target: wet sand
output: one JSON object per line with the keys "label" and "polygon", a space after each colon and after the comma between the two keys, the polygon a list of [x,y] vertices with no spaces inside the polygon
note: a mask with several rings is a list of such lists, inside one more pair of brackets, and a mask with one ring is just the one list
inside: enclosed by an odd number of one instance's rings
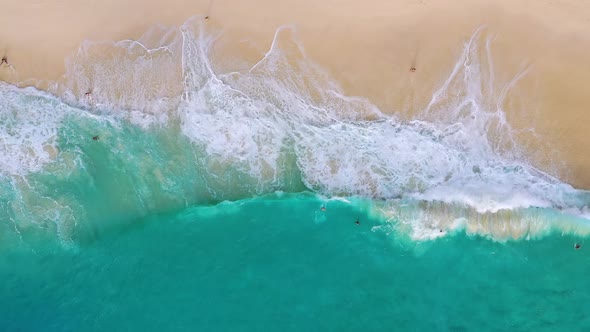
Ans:
{"label": "wet sand", "polygon": [[327,70],[348,94],[368,97],[383,110],[409,118],[426,107],[434,92],[447,78],[461,51],[462,45],[479,26],[486,25],[486,34],[493,37],[493,59],[498,82],[508,82],[524,68],[529,69],[504,104],[508,119],[517,128],[535,128],[537,139],[522,134],[522,143],[529,148],[532,162],[580,188],[590,188],[590,137],[587,128],[590,123],[590,94],[586,84],[590,81],[590,32],[590,3],[570,0],[543,1],[523,0],[518,1],[410,0],[323,1],[319,3],[310,0],[292,1],[249,0],[245,1],[213,0],[194,1],[172,0],[161,2],[152,0],[102,1],[78,0],[46,1],[40,0],[4,1],[0,15],[0,51],[13,66],[14,70],[4,65],[0,69],[0,79],[13,83],[47,88],[49,81],[59,80],[65,71],[64,59],[74,53],[83,40],[114,40],[139,38],[153,24],[180,25],[191,15],[209,15],[208,23],[222,28],[225,32],[218,43],[224,46],[227,58],[233,56],[253,64],[268,50],[275,30],[283,24],[295,24],[308,56]]}

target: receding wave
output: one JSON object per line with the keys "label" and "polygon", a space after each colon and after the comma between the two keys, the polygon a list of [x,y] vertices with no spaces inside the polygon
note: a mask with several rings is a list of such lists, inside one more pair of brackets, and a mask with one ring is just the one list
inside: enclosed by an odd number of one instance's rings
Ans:
{"label": "receding wave", "polygon": [[505,98],[528,69],[524,67],[505,83],[496,78],[492,55],[492,43],[484,28],[478,29],[465,44],[461,54],[427,107],[408,121],[383,112],[365,98],[346,96],[330,76],[308,58],[292,26],[278,28],[267,53],[256,63],[229,71],[217,57],[220,51],[214,47],[220,32],[197,17],[187,21],[181,28],[154,27],[137,41],[85,42],[68,61],[64,79],[51,85],[48,92],[0,84],[0,150],[5,157],[0,162],[0,217],[7,230],[19,233],[54,232],[63,243],[73,243],[80,234],[88,234],[105,225],[117,226],[143,216],[199,204],[213,204],[225,200],[236,200],[278,191],[292,192],[309,191],[328,197],[365,197],[384,220],[400,229],[406,229],[416,239],[434,238],[458,229],[499,239],[538,236],[553,230],[586,234],[590,192],[576,189],[534,166],[519,138],[520,132],[511,128],[503,110]]}

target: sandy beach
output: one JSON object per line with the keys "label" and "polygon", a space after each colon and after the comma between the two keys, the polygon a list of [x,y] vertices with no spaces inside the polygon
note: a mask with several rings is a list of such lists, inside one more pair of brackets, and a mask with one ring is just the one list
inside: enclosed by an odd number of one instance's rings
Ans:
{"label": "sandy beach", "polygon": [[[293,24],[309,58],[327,70],[347,94],[366,97],[384,111],[409,119],[427,107],[435,90],[443,84],[456,62],[464,44],[478,27],[485,27],[485,34],[491,38],[497,85],[491,89],[499,92],[507,83],[514,82],[515,87],[502,104],[508,120],[515,128],[528,132],[534,128],[535,140],[523,134],[520,142],[529,150],[531,162],[579,188],[590,188],[590,147],[587,127],[590,123],[590,94],[586,83],[590,81],[590,2],[569,0],[539,1],[396,0],[334,1],[286,0],[282,1],[256,0],[235,1],[211,0],[195,1],[173,0],[162,2],[151,0],[102,1],[78,0],[6,0],[0,12],[0,51],[11,66],[3,64],[0,69],[0,79],[21,86],[32,85],[45,90],[53,81],[60,81],[66,70],[65,59],[72,55],[85,40],[101,40],[112,41],[138,38],[154,24],[179,26],[189,17],[195,15],[208,16],[207,23],[224,31],[218,42],[223,48],[224,58],[237,58],[250,64],[256,63],[268,49],[277,28],[286,24]],[[512,80],[522,72],[522,79]]]}

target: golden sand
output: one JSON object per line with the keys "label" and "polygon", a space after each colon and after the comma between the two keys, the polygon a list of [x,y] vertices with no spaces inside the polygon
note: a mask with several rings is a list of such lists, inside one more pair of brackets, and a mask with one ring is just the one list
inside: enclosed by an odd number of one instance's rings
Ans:
{"label": "golden sand", "polygon": [[[518,96],[507,96],[505,108],[509,120],[517,128],[534,128],[544,145],[523,135],[523,144],[528,147],[535,163],[578,187],[590,188],[590,107],[590,2],[577,0],[542,1],[538,0],[498,1],[468,0],[326,0],[322,1],[304,0],[244,0],[160,1],[150,0],[102,1],[80,0],[4,0],[0,11],[0,51],[14,67],[0,66],[0,79],[8,82],[45,88],[48,81],[59,80],[65,71],[64,60],[75,52],[83,40],[115,40],[139,38],[153,24],[180,25],[191,15],[209,15],[208,23],[222,28],[224,32],[220,41],[230,53],[253,64],[267,51],[275,31],[282,24],[295,24],[308,56],[327,70],[348,94],[367,97],[384,111],[398,113],[403,117],[410,117],[426,107],[434,92],[447,78],[465,42],[479,26],[485,25],[487,35],[494,36],[493,54],[498,80],[508,82],[524,68],[528,68],[527,74],[518,82]],[[560,160],[565,162],[564,167],[554,169]]]}

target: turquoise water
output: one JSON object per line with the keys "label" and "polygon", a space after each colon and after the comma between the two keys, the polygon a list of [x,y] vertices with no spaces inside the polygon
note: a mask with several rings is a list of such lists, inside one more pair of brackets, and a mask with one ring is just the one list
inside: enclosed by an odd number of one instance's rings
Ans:
{"label": "turquoise water", "polygon": [[[85,43],[68,66],[64,81],[51,87],[51,93],[0,83],[0,316],[0,331],[101,331],[110,330],[183,331],[362,331],[527,331],[586,330],[590,328],[586,307],[590,296],[586,240],[590,231],[590,192],[577,189],[535,166],[503,113],[503,100],[524,73],[518,73],[500,92],[488,89],[496,84],[489,47],[481,28],[474,33],[450,74],[425,110],[406,122],[381,111],[364,98],[345,96],[320,68],[310,62],[288,26],[278,29],[271,47],[258,63],[232,71],[223,69],[213,55],[215,34],[191,20],[179,29],[157,27],[138,41]],[[92,55],[106,50],[118,55],[101,61]]]}
{"label": "turquoise water", "polygon": [[586,277],[590,267],[590,257],[585,249],[574,250],[572,245],[577,239],[570,236],[552,235],[541,240],[500,243],[479,237],[468,237],[462,234],[420,243],[372,229],[382,223],[344,202],[330,201],[322,212],[323,201],[309,194],[294,194],[280,197],[272,196],[204,207],[193,207],[178,212],[136,220],[133,227],[111,231],[83,245],[75,252],[49,245],[33,248],[22,247],[3,252],[0,258],[0,306],[3,331],[102,331],[106,330],[293,331],[382,331],[387,330],[410,331],[426,330],[447,331],[533,331],[585,330],[590,328],[586,305],[590,299],[590,287]]}

